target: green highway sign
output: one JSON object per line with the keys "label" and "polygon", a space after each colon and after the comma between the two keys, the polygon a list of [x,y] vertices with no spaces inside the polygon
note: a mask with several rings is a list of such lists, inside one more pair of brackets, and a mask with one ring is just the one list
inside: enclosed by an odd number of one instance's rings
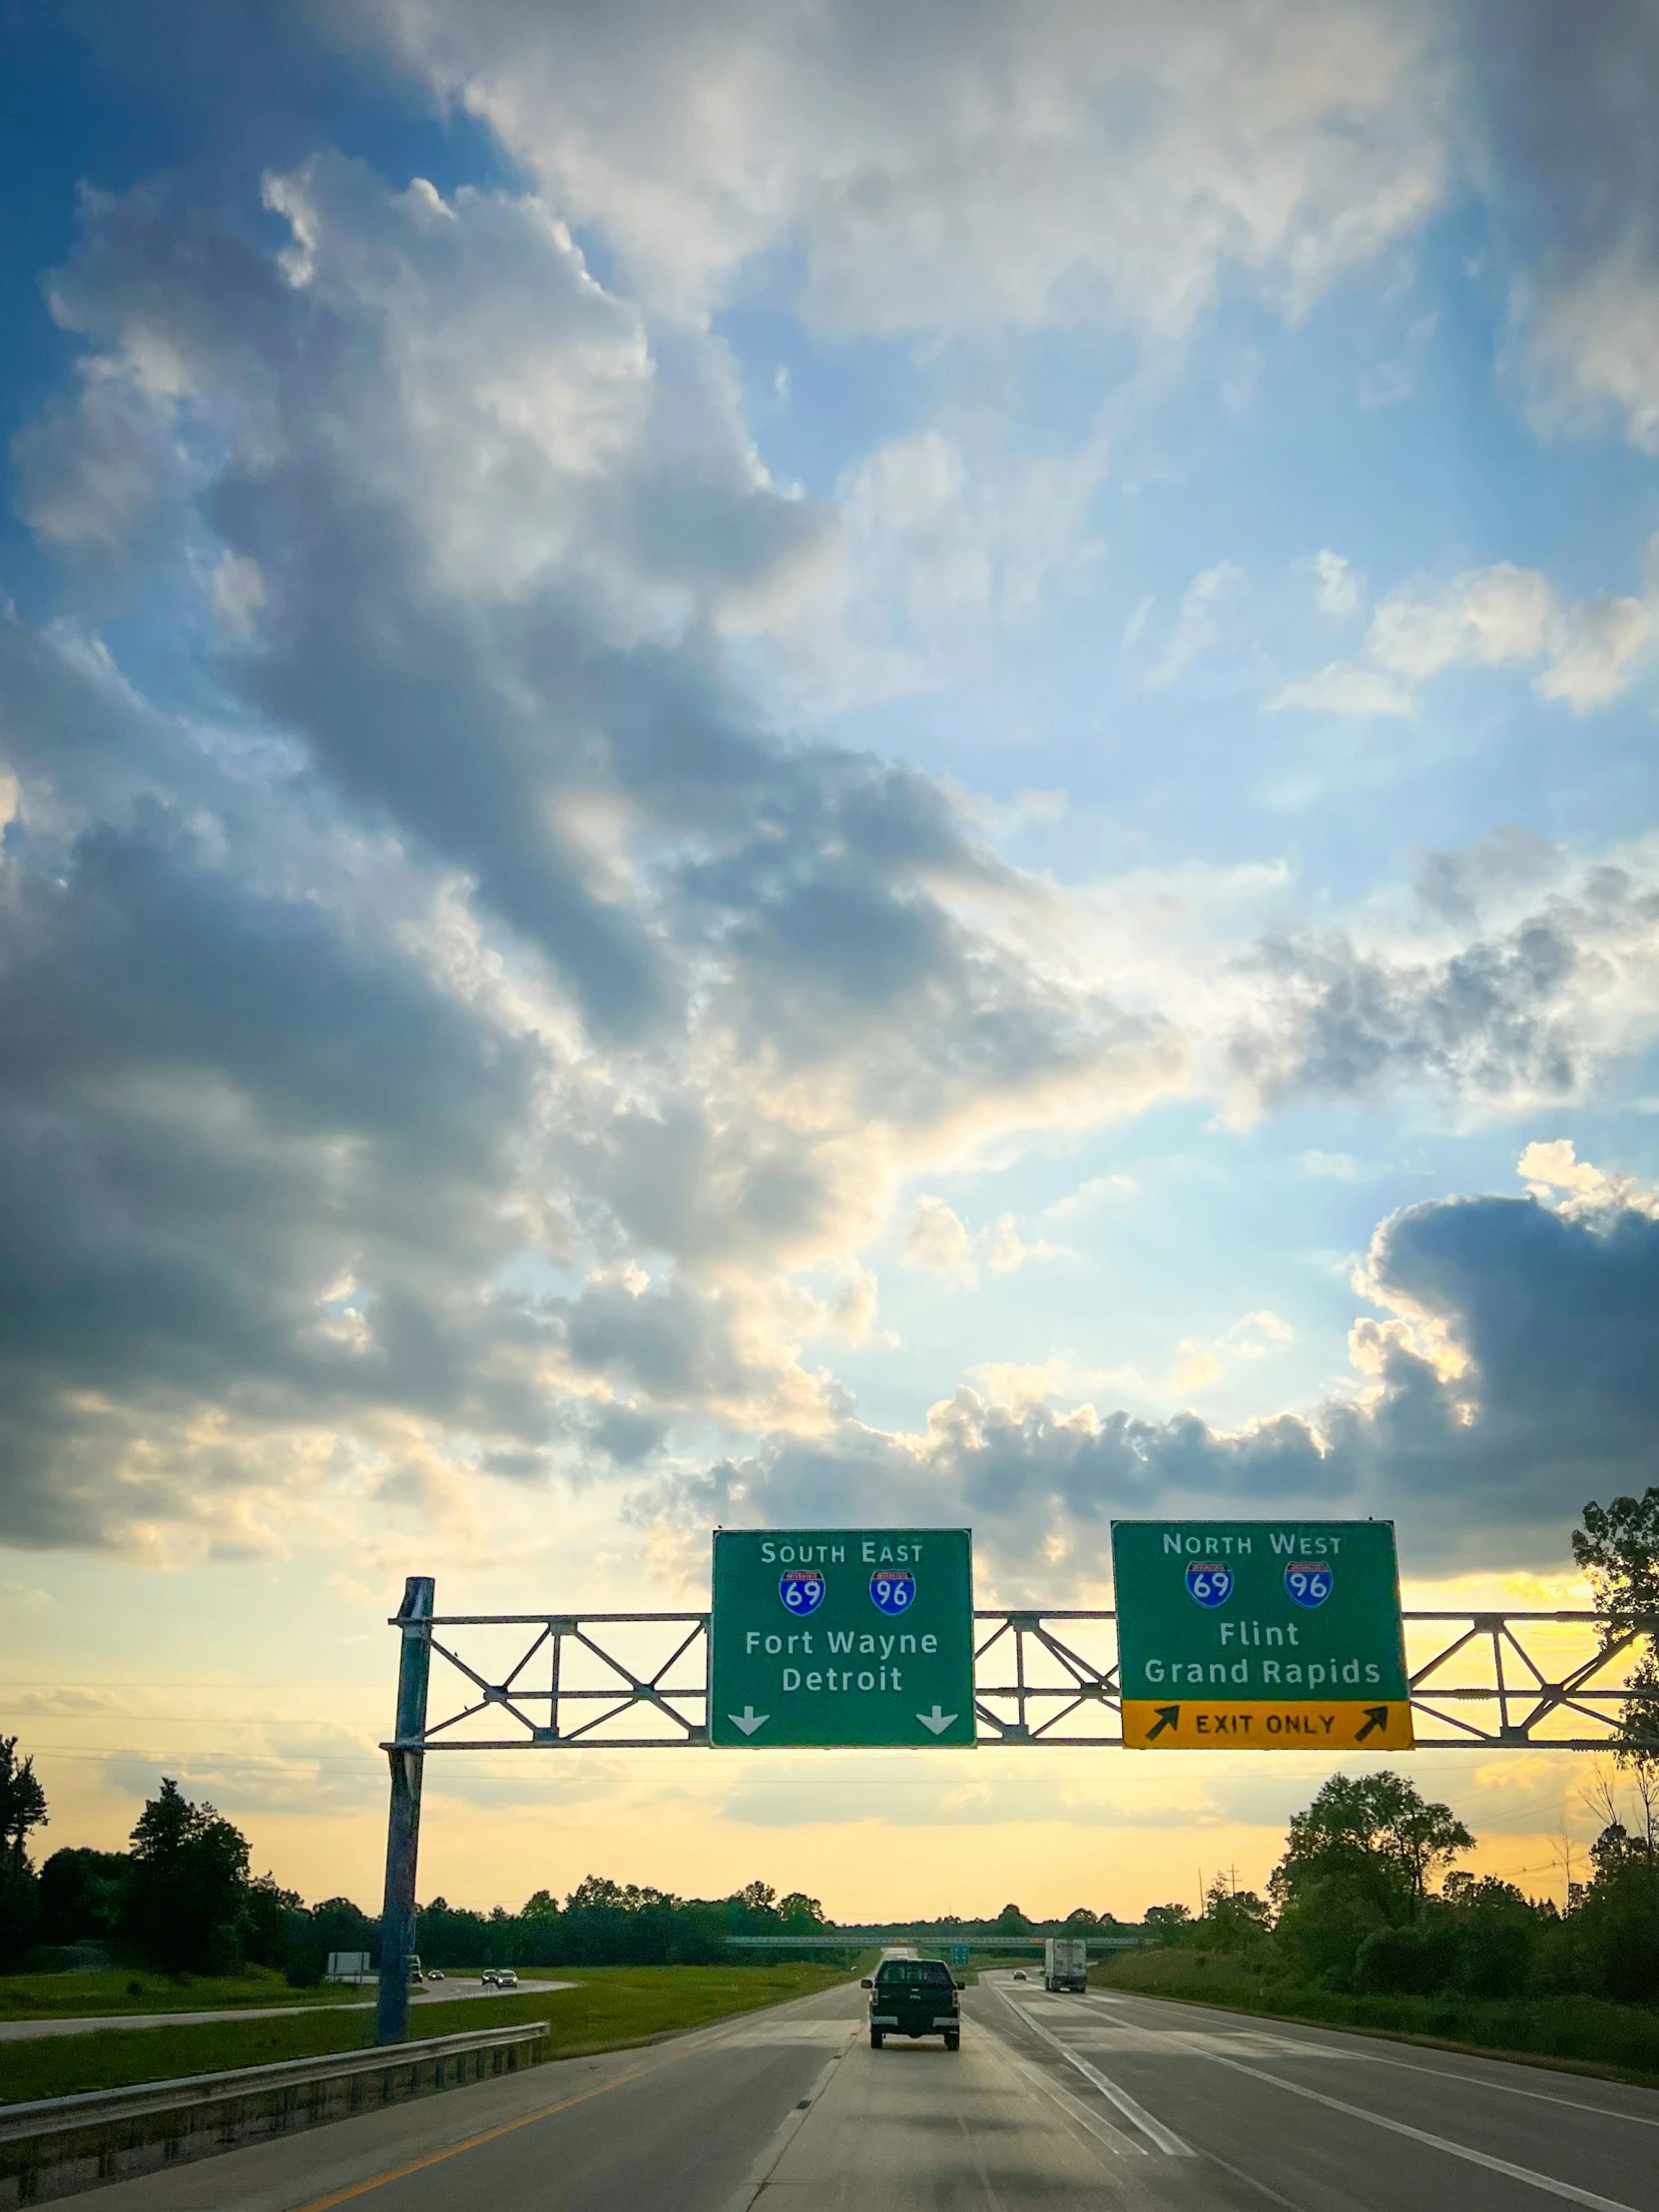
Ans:
{"label": "green highway sign", "polygon": [[1114,1521],[1112,1532],[1124,1746],[1141,1749],[1402,1749],[1414,1744],[1400,1618],[1393,1525],[1388,1521]]}
{"label": "green highway sign", "polygon": [[970,1946],[966,1944],[951,1944],[949,1948],[949,1962],[954,1965],[967,1965],[971,1954]]}
{"label": "green highway sign", "polygon": [[709,1741],[718,1748],[931,1747],[970,1748],[975,1744],[971,1540],[968,1529],[896,1529],[715,1532],[712,1588]]}

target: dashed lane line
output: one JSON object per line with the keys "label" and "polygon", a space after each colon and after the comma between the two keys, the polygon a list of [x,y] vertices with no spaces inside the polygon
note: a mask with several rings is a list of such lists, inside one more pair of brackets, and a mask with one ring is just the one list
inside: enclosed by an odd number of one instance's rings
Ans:
{"label": "dashed lane line", "polygon": [[1178,2157],[1190,2157],[1198,2155],[1184,2140],[1167,2128],[1109,2077],[1064,2044],[1036,2019],[1026,2007],[1017,2003],[994,1983],[997,1993],[1009,2007],[1034,2033],[1088,2080],[1165,2154]]}
{"label": "dashed lane line", "polygon": [[[1356,2049],[1341,2054],[1359,2061],[1412,2071],[1463,2086],[1471,2084],[1498,2093],[1544,2102],[1592,2116],[1623,2121],[1652,2128],[1659,2127],[1659,2115],[1650,2115],[1585,2103],[1516,2084],[1498,2081],[1481,2073],[1461,2071],[1393,2058],[1370,2047],[1367,2039],[1361,2038]],[[1239,2014],[1233,2017],[1248,2019],[1262,2018],[1269,2026],[1298,2026],[1304,2023],[1271,2021],[1266,2015]],[[1316,2038],[1318,2030],[1307,2038],[1306,2047],[1316,2054],[1328,2047]],[[1090,1991],[1089,2004],[1106,2004],[1121,2000],[1105,1999]],[[1167,2033],[1176,2031],[1155,2026],[1150,2032]]]}
{"label": "dashed lane line", "polygon": [[1565,2200],[1590,2208],[1592,2212],[1635,2212],[1632,2207],[1514,2163],[1326,2094],[1209,2051],[1197,2051],[1195,2055],[1348,2116],[1356,2118]]}

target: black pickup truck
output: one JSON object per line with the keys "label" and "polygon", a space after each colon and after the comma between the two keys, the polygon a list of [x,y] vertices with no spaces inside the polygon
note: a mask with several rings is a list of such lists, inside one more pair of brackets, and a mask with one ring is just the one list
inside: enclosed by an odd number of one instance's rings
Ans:
{"label": "black pickup truck", "polygon": [[872,2048],[880,2049],[887,2033],[907,2035],[911,2039],[934,2033],[941,2034],[947,2051],[960,2048],[960,2008],[959,1987],[942,1961],[907,1958],[883,1958],[873,1977],[864,1979],[860,1985],[869,1992],[869,2040]]}

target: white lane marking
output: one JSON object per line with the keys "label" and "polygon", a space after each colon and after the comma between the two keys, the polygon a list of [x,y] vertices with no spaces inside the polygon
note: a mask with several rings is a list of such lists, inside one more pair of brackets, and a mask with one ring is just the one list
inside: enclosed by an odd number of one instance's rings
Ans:
{"label": "white lane marking", "polygon": [[[1460,2085],[1472,2084],[1497,2092],[1552,2104],[1591,2116],[1603,2117],[1659,2128],[1659,2117],[1594,2105],[1494,2079],[1472,2072],[1466,2073],[1386,2056],[1370,2048],[1360,2039],[1356,2047],[1338,2052],[1342,2057],[1413,2071]],[[1320,2031],[1311,2030],[1300,2043],[1288,2034],[1283,2040],[1288,2046],[1322,2053],[1326,2046],[1313,2039]],[[1120,2003],[1125,2000],[1101,1998],[1090,1992],[1090,2003]],[[1166,2033],[1178,2031],[1153,2027],[1149,2032]],[[1286,2022],[1287,2026],[1303,2024]]]}
{"label": "white lane marking", "polygon": [[1591,2212],[1635,2212],[1632,2207],[1381,2114],[1207,2051],[1198,2051],[1195,2055],[1343,2114],[1354,2117],[1563,2199],[1591,2208]]}
{"label": "white lane marking", "polygon": [[1039,2071],[1011,2052],[1004,2053],[1016,2069],[1044,2094],[1070,2112],[1088,2131],[1116,2153],[1143,2156],[1148,2155],[1145,2146],[1133,2140],[1087,2108],[1067,2091],[1046,2080]]}
{"label": "white lane marking", "polygon": [[1185,2141],[1168,2129],[1116,2083],[1062,2043],[1022,2005],[1016,2003],[999,1989],[998,1993],[1014,2012],[1043,2040],[1089,2081],[1137,2126],[1166,2155],[1188,2157],[1197,2155]]}
{"label": "white lane marking", "polygon": [[845,2054],[844,2048],[828,2060],[815,2078],[805,2100],[789,2112],[763,2148],[736,2193],[726,2201],[725,2212],[748,2212],[763,2192],[770,2178],[817,2107]]}
{"label": "white lane marking", "polygon": [[1355,2053],[1357,2057],[1373,2058],[1373,2062],[1421,2073],[1462,2085],[1472,2084],[1501,2093],[1511,2094],[1555,2105],[1589,2115],[1627,2121],[1651,2127],[1659,2127],[1659,2118],[1611,2108],[1600,2107],[1498,2081],[1476,2074],[1465,2074],[1367,2053]]}

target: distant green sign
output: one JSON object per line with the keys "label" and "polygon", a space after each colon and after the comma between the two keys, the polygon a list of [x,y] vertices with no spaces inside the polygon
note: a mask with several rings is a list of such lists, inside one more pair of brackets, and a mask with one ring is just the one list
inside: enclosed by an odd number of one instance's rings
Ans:
{"label": "distant green sign", "polygon": [[1392,1523],[1370,1521],[1115,1522],[1112,1530],[1124,1747],[1152,1749],[1399,1749],[1413,1746]]}
{"label": "distant green sign", "polygon": [[970,1946],[966,1944],[951,1944],[949,1948],[949,1962],[954,1965],[967,1965],[971,1954]]}
{"label": "distant green sign", "polygon": [[969,1749],[974,1743],[971,1535],[966,1529],[719,1531],[714,1536],[709,1726],[711,1743],[719,1748],[939,1746]]}

